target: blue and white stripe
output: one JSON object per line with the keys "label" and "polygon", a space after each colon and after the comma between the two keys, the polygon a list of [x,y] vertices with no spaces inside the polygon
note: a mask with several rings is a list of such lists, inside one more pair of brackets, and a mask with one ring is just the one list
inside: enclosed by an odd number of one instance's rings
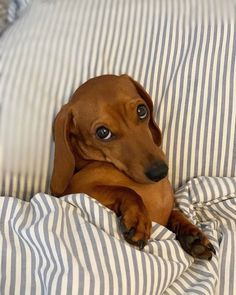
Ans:
{"label": "blue and white stripe", "polygon": [[[1,35],[0,118],[0,195],[15,196],[19,199],[0,197],[0,294],[43,294],[195,294],[234,295],[236,288],[235,246],[236,242],[236,179],[227,177],[236,175],[236,64],[236,4],[234,0],[158,0],[65,0],[49,1],[33,0],[20,18]],[[85,195],[73,195],[58,199],[49,196],[49,186],[54,151],[51,128],[54,116],[79,85],[91,77],[107,73],[112,74],[127,73],[142,83],[153,98],[155,117],[163,132],[163,146],[169,161],[171,181],[175,189],[186,183],[176,194],[178,205],[188,217],[208,234],[217,251],[211,262],[194,260],[181,249],[173,234],[161,226],[154,224],[152,239],[142,252],[127,244],[120,235],[116,215]],[[222,177],[202,177],[187,181],[198,175]],[[28,200],[34,196],[29,203],[21,200]],[[25,7],[28,1],[21,1]]]}
{"label": "blue and white stripe", "polygon": [[35,195],[30,202],[22,201],[16,198],[0,197],[0,294],[128,294],[132,295],[143,294],[187,294],[234,295],[236,286],[235,278],[236,274],[235,262],[236,226],[236,178],[214,178],[200,177],[189,182],[177,192],[177,202],[180,208],[208,235],[216,250],[216,254],[211,261],[195,260],[182,250],[173,233],[158,224],[153,223],[153,233],[147,246],[141,251],[130,245],[125,241],[120,233],[118,221],[114,213],[94,200],[83,194],[65,196],[59,199],[42,193]]}

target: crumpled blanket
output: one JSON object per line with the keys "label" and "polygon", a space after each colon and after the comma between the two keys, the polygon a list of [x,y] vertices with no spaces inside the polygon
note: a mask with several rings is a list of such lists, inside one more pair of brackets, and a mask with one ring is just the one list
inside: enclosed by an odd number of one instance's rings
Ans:
{"label": "crumpled blanket", "polygon": [[0,294],[140,294],[225,294],[235,294],[236,284],[236,178],[224,178],[200,177],[191,180],[176,192],[177,204],[184,213],[208,235],[216,250],[216,254],[211,261],[195,260],[182,250],[174,234],[162,226],[154,223],[152,236],[147,246],[141,251],[124,240],[119,230],[119,221],[114,213],[100,204],[95,200],[84,194],[68,195],[59,199],[42,193],[35,195],[29,203],[15,198],[0,197]]}

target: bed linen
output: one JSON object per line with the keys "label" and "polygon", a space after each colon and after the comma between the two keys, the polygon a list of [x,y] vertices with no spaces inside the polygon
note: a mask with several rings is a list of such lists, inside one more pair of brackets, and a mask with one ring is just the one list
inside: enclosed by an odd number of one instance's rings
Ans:
{"label": "bed linen", "polygon": [[[0,37],[0,196],[0,278],[0,294],[93,294],[95,290],[101,294],[201,294],[234,295],[236,271],[235,203],[236,145],[236,0],[229,0],[34,0],[13,2],[23,5],[24,12]],[[211,262],[205,261],[195,261],[181,249],[173,234],[157,224],[153,224],[153,233],[151,241],[141,252],[126,243],[119,234],[117,218],[113,213],[85,195],[73,195],[58,199],[51,196],[49,187],[54,149],[51,126],[56,113],[80,84],[92,77],[103,74],[120,74],[127,73],[142,83],[152,97],[154,104],[155,118],[163,133],[163,146],[169,162],[170,180],[175,189],[180,208],[208,234],[217,251]],[[217,177],[195,177],[200,175]]]}
{"label": "bed linen", "polygon": [[83,194],[65,196],[59,199],[42,193],[36,195],[28,202],[13,198],[0,197],[0,294],[30,294],[51,294],[128,294],[132,295],[145,294],[189,294],[234,295],[236,288],[235,248],[236,238],[236,178],[223,178],[201,177],[190,181],[176,192],[178,206],[184,213],[208,235],[216,250],[216,254],[211,261],[195,260],[182,250],[173,233],[153,222],[153,233],[147,246],[141,251],[125,242],[119,231],[119,221],[114,213],[94,200]]}
{"label": "bed linen", "polygon": [[52,121],[63,104],[67,102],[75,89],[88,79],[101,74],[129,74],[143,85],[151,95],[154,103],[155,118],[163,133],[163,146],[169,162],[169,177],[175,190],[192,177],[203,175],[208,176],[236,176],[236,15],[236,4],[235,0],[112,0],[33,0],[24,12],[4,34],[1,39],[1,59],[0,132],[0,191],[2,195],[14,196],[28,200],[38,192],[50,193],[49,184],[51,175],[54,149],[52,134]]}

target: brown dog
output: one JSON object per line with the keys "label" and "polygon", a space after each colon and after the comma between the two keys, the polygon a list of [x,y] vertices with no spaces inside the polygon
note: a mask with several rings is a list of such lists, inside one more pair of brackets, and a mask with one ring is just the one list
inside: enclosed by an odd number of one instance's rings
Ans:
{"label": "brown dog", "polygon": [[55,153],[54,168],[51,183],[51,191],[56,196],[61,196],[66,194],[83,192],[91,196],[115,212],[121,219],[121,229],[126,240],[142,249],[150,237],[151,231],[151,220],[167,227],[175,233],[183,248],[191,255],[198,258],[210,259],[215,251],[206,236],[195,226],[191,223],[177,210],[173,210],[174,204],[174,198],[171,186],[167,178],[168,169],[164,153],[161,149],[161,131],[154,121],[153,116],[153,107],[151,99],[141,85],[126,75],[119,76],[105,75],[90,80],[77,89],[68,104],[64,105],[56,117],[54,125]]}

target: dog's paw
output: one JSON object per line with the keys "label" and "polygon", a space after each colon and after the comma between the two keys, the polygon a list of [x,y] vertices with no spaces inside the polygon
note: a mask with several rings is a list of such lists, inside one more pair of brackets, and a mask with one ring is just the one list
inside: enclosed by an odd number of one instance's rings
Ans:
{"label": "dog's paw", "polygon": [[151,235],[151,222],[150,218],[146,212],[130,210],[128,210],[122,217],[121,215],[120,223],[120,227],[121,231],[123,234],[126,241],[131,244],[136,246],[141,250],[143,249]]}
{"label": "dog's paw", "polygon": [[195,258],[211,260],[212,256],[212,254],[216,254],[216,252],[213,246],[208,239],[201,231],[201,230],[196,227],[193,225],[192,227],[188,227],[182,231],[177,235],[177,239],[178,239],[183,249],[189,254]]}

